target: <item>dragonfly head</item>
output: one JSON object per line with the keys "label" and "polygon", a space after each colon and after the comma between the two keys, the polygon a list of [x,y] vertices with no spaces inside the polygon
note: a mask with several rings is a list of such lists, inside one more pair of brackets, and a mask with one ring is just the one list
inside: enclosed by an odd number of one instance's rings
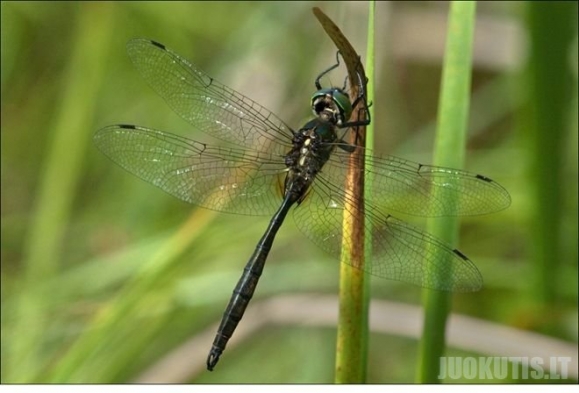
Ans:
{"label": "dragonfly head", "polygon": [[318,90],[312,97],[312,110],[315,115],[340,127],[340,126],[348,121],[352,112],[352,106],[348,95],[341,89],[335,87]]}

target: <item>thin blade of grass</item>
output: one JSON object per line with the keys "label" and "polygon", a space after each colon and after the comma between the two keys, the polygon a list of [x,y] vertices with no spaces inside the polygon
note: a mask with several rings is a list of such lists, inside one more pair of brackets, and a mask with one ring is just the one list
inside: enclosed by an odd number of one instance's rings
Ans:
{"label": "thin blade of grass", "polygon": [[63,80],[63,92],[55,123],[51,128],[53,135],[44,170],[39,180],[39,188],[29,233],[24,250],[22,287],[20,291],[14,328],[7,330],[9,336],[7,350],[10,361],[4,370],[3,381],[12,383],[36,381],[43,366],[41,357],[46,337],[45,330],[50,318],[43,305],[47,296],[55,296],[54,290],[48,293],[39,290],[41,283],[56,276],[61,268],[61,247],[69,222],[75,194],[80,181],[86,152],[99,89],[103,78],[106,61],[106,52],[112,31],[113,11],[110,5],[94,4],[78,8],[78,23],[74,35],[70,65]]}
{"label": "thin blade of grass", "polygon": [[[215,216],[215,211],[200,209],[195,211],[181,227],[148,261],[144,262],[141,270],[107,305],[103,307],[86,328],[82,334],[55,366],[48,377],[49,381],[53,383],[71,383],[86,382],[97,383],[110,381],[116,374],[116,361],[128,361],[115,356],[111,357],[110,353],[131,335],[134,335],[134,324],[138,317],[141,307],[146,307],[143,301],[149,292],[153,292],[174,264],[198,235],[202,232]],[[126,356],[137,356],[142,347],[137,347],[134,353],[123,354]],[[146,334],[153,334],[155,329],[150,329]]]}
{"label": "thin blade of grass", "polygon": [[[466,130],[469,106],[472,52],[476,3],[472,1],[451,2],[450,6],[448,28],[438,111],[438,116],[434,155],[434,165],[457,168],[463,167],[465,151]],[[419,363],[417,381],[423,383],[438,383],[439,359],[443,354],[445,346],[445,336],[446,322],[451,303],[451,294],[444,292],[425,290],[423,297],[425,312],[425,318],[419,352]],[[452,245],[457,243],[459,225],[456,216],[428,220],[428,232]],[[438,195],[442,198],[450,198],[446,195]]]}
{"label": "thin blade of grass", "polygon": [[526,79],[526,86],[531,97],[525,114],[524,137],[530,152],[528,177],[531,187],[533,219],[528,220],[531,226],[529,231],[531,248],[532,272],[530,297],[541,307],[550,308],[557,295],[558,286],[557,273],[564,260],[560,239],[562,230],[561,219],[565,214],[563,191],[565,186],[562,182],[565,165],[564,161],[569,131],[567,127],[567,117],[572,94],[573,79],[569,62],[569,49],[577,32],[577,2],[528,2],[527,7],[527,19],[530,35],[530,56]]}

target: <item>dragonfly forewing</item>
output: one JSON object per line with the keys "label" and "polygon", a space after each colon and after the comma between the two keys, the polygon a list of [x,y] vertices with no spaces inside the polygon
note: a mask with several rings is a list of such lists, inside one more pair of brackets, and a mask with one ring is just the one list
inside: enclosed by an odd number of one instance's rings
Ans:
{"label": "dragonfly forewing", "polygon": [[133,125],[112,125],[99,130],[94,137],[95,144],[106,155],[129,172],[154,185],[166,192],[184,201],[210,209],[224,212],[251,215],[271,215],[279,208],[280,198],[280,183],[285,175],[286,167],[283,162],[267,153],[229,147],[212,146],[189,139],[161,131]]}
{"label": "dragonfly forewing", "polygon": [[[384,214],[395,212],[412,215],[429,217],[485,214],[502,210],[509,206],[511,201],[509,194],[500,184],[484,176],[456,169],[425,165],[393,156],[373,156],[371,151],[367,152],[365,168],[357,168],[372,179],[372,187],[368,192],[367,199]],[[326,179],[326,183],[335,193],[346,194],[342,187],[344,175],[350,165],[357,165],[348,161],[349,152],[337,149],[319,176]]]}
{"label": "dragonfly forewing", "polygon": [[249,98],[213,79],[200,69],[161,44],[145,39],[133,39],[127,43],[127,51],[134,65],[148,83],[167,103],[175,112],[191,124],[198,130],[223,140],[259,151],[265,151],[275,154],[285,154],[291,146],[292,129],[270,111]]}

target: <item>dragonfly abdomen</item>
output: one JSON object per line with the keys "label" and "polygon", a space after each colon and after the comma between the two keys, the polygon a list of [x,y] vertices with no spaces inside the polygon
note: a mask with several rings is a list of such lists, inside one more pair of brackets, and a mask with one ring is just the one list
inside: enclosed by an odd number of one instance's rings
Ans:
{"label": "dragonfly abdomen", "polygon": [[303,200],[316,175],[327,161],[334,146],[335,137],[334,126],[326,121],[315,119],[304,126],[294,137],[292,150],[286,155],[285,160],[288,170],[285,182],[284,198],[280,207],[272,219],[266,231],[257,246],[234,290],[223,317],[207,359],[207,368],[211,371],[217,363],[220,356],[242,317],[253,295],[275,237],[292,205]]}
{"label": "dragonfly abdomen", "polygon": [[218,361],[220,356],[242,317],[254,293],[258,282],[263,270],[266,260],[276,235],[292,205],[298,201],[293,193],[288,193],[284,199],[280,207],[272,219],[265,233],[257,245],[253,254],[246,265],[244,271],[237,284],[234,290],[223,317],[207,359],[207,366],[208,370],[212,371]]}

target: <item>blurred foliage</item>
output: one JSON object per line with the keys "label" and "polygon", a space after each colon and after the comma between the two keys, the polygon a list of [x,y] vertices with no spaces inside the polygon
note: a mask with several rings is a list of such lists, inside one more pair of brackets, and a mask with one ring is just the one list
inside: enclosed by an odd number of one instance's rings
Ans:
{"label": "blurred foliage", "polygon": [[[219,319],[239,273],[267,224],[268,219],[217,214],[186,205],[122,171],[91,146],[91,135],[100,127],[120,121],[168,130],[204,141],[210,138],[187,127],[141,79],[123,51],[129,38],[144,37],[162,42],[223,82],[266,106],[296,128],[308,116],[314,77],[334,60],[334,48],[311,13],[311,7],[319,5],[340,27],[364,58],[367,4],[363,3],[261,2],[1,2],[1,220],[2,382],[132,382],[148,367]],[[454,296],[454,311],[577,342],[577,3],[553,3],[550,7],[563,7],[547,25],[533,20],[527,2],[482,2],[478,5],[468,146],[466,168],[499,181],[512,194],[513,205],[503,213],[462,219],[460,247],[477,264],[485,279],[485,289],[479,293]],[[444,39],[446,3],[414,2],[379,3],[376,12],[376,150],[421,162],[430,163]],[[191,369],[190,382],[330,382],[333,378],[335,331],[327,328],[270,328],[227,351],[214,374]],[[311,244],[289,219],[279,234],[255,297],[264,298],[283,293],[310,292],[337,293],[337,263]],[[411,382],[415,371],[417,341],[372,335],[368,382]],[[569,88],[562,90],[538,90],[557,95],[542,100],[558,104],[539,130],[530,131],[529,109],[537,108],[525,62],[531,58],[535,71],[555,69]],[[419,305],[421,289],[385,280],[372,280],[373,296]],[[547,172],[542,178],[557,178],[558,193],[537,194],[546,185],[535,178],[536,167]],[[526,54],[534,37],[541,37],[558,55],[540,52]],[[535,139],[556,134],[559,142],[545,151]],[[488,35],[490,26],[505,27],[504,36]],[[558,26],[571,29],[572,41],[564,34],[553,33]],[[536,262],[536,246],[543,241],[542,261]],[[211,340],[198,349],[205,356]]]}

